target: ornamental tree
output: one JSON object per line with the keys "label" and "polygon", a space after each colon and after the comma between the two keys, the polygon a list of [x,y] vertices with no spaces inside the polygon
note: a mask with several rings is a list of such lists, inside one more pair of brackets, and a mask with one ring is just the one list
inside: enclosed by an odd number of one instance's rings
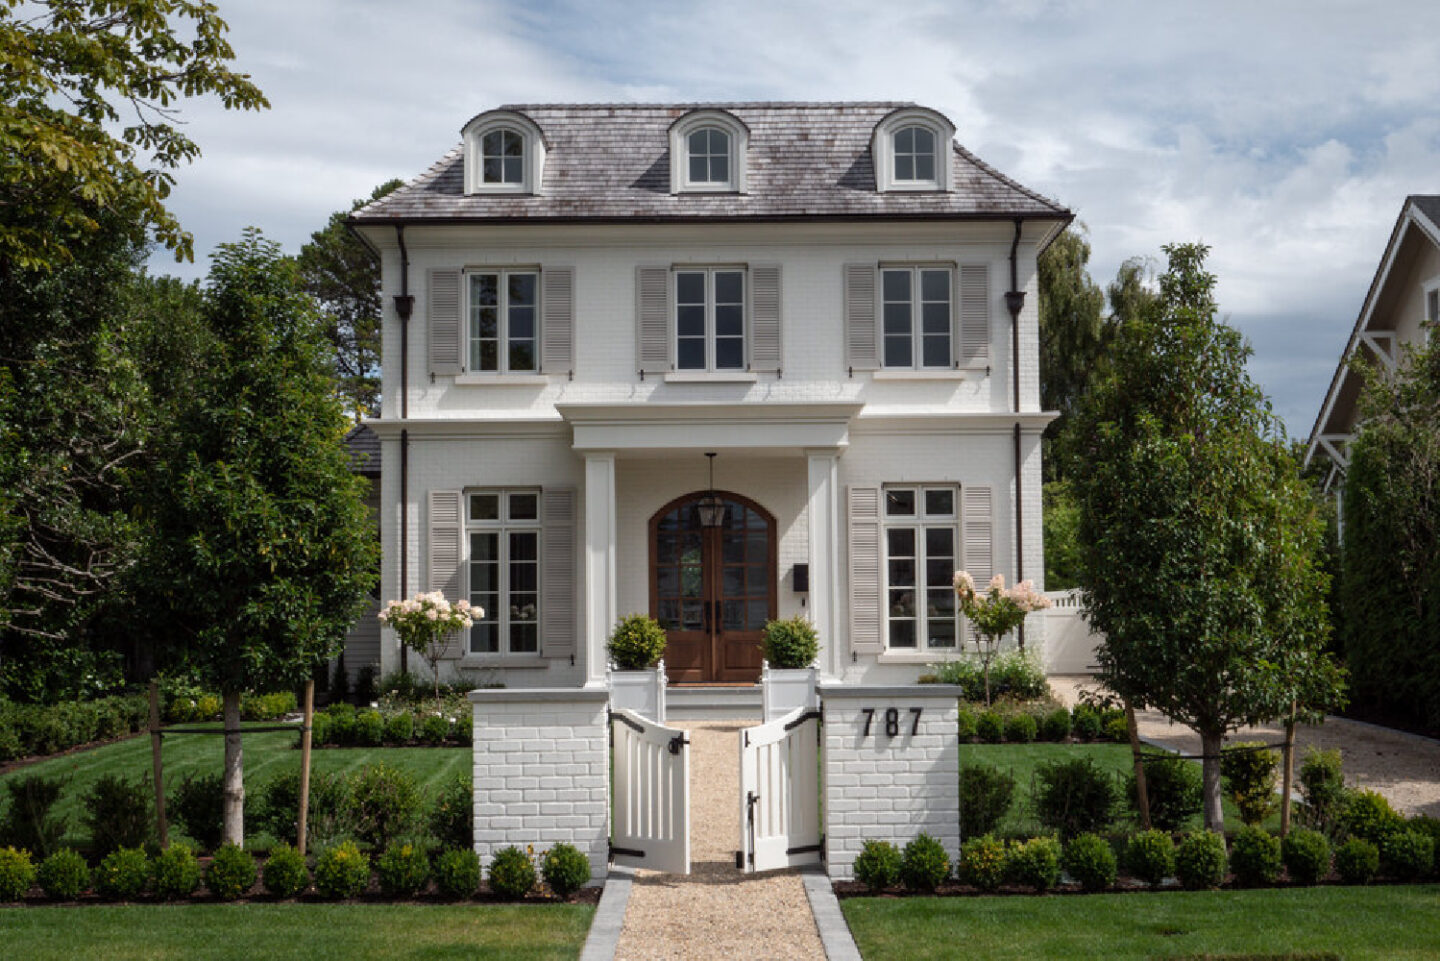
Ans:
{"label": "ornamental tree", "polygon": [[434,685],[435,699],[439,702],[439,680],[438,663],[442,656],[448,639],[457,632],[471,627],[474,619],[485,617],[483,607],[472,607],[466,599],[457,600],[453,605],[446,599],[441,591],[420,593],[407,600],[391,600],[377,615],[379,621],[393,630],[405,646],[417,652],[429,665]]}
{"label": "ornamental tree", "polygon": [[378,547],[363,499],[363,480],[351,473],[342,441],[349,420],[333,389],[328,348],[312,300],[302,292],[294,263],[252,229],[240,243],[222,245],[214,256],[201,312],[205,338],[192,362],[197,369],[184,394],[172,398],[174,413],[161,437],[146,510],[152,527],[145,608],[168,658],[222,692],[226,729],[225,760],[224,841],[242,843],[243,792],[239,713],[241,691],[294,687],[340,650],[377,579]]}
{"label": "ornamental tree", "polygon": [[982,662],[987,708],[990,703],[989,669],[1001,639],[1023,623],[1028,614],[1051,606],[1049,599],[1035,590],[1031,581],[1023,580],[1007,591],[1003,574],[994,574],[983,594],[978,592],[972,576],[967,571],[957,571],[953,577],[953,584],[962,612],[969,620],[975,632],[977,650]]}
{"label": "ornamental tree", "polygon": [[1337,700],[1342,690],[1340,673],[1324,650],[1329,627],[1325,601],[1328,578],[1321,566],[1322,520],[1268,402],[1244,370],[1250,349],[1237,331],[1216,319],[1215,277],[1203,269],[1208,247],[1187,243],[1165,247],[1169,262],[1156,303],[1122,325],[1113,342],[1111,362],[1083,399],[1071,429],[1074,448],[1086,469],[1071,476],[1080,515],[1080,581],[1090,622],[1104,637],[1097,652],[1102,682],[1137,707],[1148,706],[1199,733],[1202,743],[1205,824],[1214,831],[1222,829],[1220,755],[1224,734],[1239,727],[1289,716],[1295,705],[1318,710]]}

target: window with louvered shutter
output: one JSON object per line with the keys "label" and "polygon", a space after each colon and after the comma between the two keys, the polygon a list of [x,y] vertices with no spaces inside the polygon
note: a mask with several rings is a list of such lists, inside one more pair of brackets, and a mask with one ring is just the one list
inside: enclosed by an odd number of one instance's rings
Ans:
{"label": "window with louvered shutter", "polygon": [[545,373],[566,373],[573,370],[574,330],[574,267],[545,267],[542,271],[541,371]]}
{"label": "window with louvered shutter", "polygon": [[666,266],[641,265],[636,271],[637,345],[638,366],[642,374],[662,374],[670,371],[670,316],[670,268]]}
{"label": "window with louvered shutter", "polygon": [[989,269],[988,265],[962,265],[959,271],[959,362],[961,367],[983,367],[988,365],[990,360],[990,300]]}
{"label": "window with louvered shutter", "polygon": [[857,654],[880,654],[883,650],[881,603],[881,557],[880,488],[873,486],[851,486],[848,490],[849,511],[848,552],[849,557],[850,635],[852,651]]}
{"label": "window with louvered shutter", "polygon": [[542,494],[542,552],[543,562],[541,623],[542,627],[542,654],[548,658],[569,658],[576,653],[577,631],[576,515],[577,493],[574,488],[546,488]]}
{"label": "window with louvered shutter", "polygon": [[[451,603],[463,597],[461,579],[462,523],[462,494],[457,491],[431,491],[428,500],[428,583],[430,591],[440,591]],[[442,657],[452,659],[462,655],[463,631],[446,639]]]}
{"label": "window with louvered shutter", "polygon": [[779,372],[782,364],[781,297],[781,269],[779,265],[755,265],[750,268],[752,306],[750,368],[759,372]]}
{"label": "window with louvered shutter", "polygon": [[428,359],[431,373],[453,375],[463,372],[461,273],[460,269],[430,269],[427,274]]}
{"label": "window with louvered shutter", "polygon": [[872,370],[879,367],[878,336],[876,321],[876,264],[849,264],[844,267],[845,295],[844,299],[846,360],[847,367],[859,370]]}
{"label": "window with louvered shutter", "polygon": [[[961,498],[962,547],[964,568],[972,577],[978,590],[984,590],[994,573],[993,546],[992,488],[983,486],[962,487]],[[973,629],[967,622],[965,632],[967,642],[976,640]]]}

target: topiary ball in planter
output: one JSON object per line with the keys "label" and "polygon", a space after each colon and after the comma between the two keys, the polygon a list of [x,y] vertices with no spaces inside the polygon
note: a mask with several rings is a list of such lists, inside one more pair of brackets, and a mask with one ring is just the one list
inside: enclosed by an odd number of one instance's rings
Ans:
{"label": "topiary ball in planter", "polygon": [[900,852],[892,842],[881,840],[866,840],[852,867],[855,880],[865,885],[872,892],[879,892],[896,884],[900,878],[901,858]]}
{"label": "topiary ball in planter", "polygon": [[802,669],[810,667],[818,653],[818,634],[813,624],[803,617],[796,616],[786,619],[768,621],[765,626],[762,644],[765,658],[773,669]]}
{"label": "topiary ball in planter", "polygon": [[666,643],[665,632],[658,622],[647,615],[636,613],[621,618],[614,627],[607,642],[607,653],[619,670],[643,670],[654,666],[664,654]]}
{"label": "topiary ball in planter", "polygon": [[948,877],[950,870],[949,858],[939,841],[923,832],[907,843],[902,853],[901,878],[905,886],[912,891],[931,892]]}
{"label": "topiary ball in planter", "polygon": [[557,897],[567,899],[587,883],[591,876],[591,866],[588,858],[574,846],[563,842],[557,844],[544,854],[541,863],[542,875],[546,883]]}
{"label": "topiary ball in planter", "polygon": [[497,852],[489,870],[488,878],[490,889],[499,897],[511,900],[519,900],[534,887],[537,877],[534,865],[528,855],[517,847],[509,846]]}
{"label": "topiary ball in planter", "polygon": [[1227,857],[1224,837],[1217,833],[1202,829],[1187,834],[1176,851],[1176,873],[1183,887],[1189,890],[1202,890],[1208,888],[1217,888],[1223,883],[1227,869]]}

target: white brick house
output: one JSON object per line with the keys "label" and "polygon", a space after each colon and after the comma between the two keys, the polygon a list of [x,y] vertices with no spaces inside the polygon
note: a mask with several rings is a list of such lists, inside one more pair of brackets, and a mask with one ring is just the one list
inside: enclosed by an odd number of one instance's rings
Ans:
{"label": "white brick house", "polygon": [[[768,617],[806,614],[821,631],[820,672],[833,680],[870,683],[913,682],[921,665],[951,655],[962,632],[949,581],[954,568],[1042,579],[1040,434],[1051,416],[1039,410],[1036,256],[1073,215],[992,169],[954,143],[953,125],[929,109],[903,103],[506,106],[471,119],[458,146],[412,183],[356,213],[351,223],[382,258],[385,297],[383,415],[369,423],[382,440],[383,598],[438,588],[485,606],[487,618],[454,646],[448,663],[468,679],[516,687],[602,684],[605,635],[620,614],[651,612],[668,628],[671,682],[753,682],[759,674],[758,632]],[[390,635],[382,643],[382,668],[395,670],[401,657]]]}

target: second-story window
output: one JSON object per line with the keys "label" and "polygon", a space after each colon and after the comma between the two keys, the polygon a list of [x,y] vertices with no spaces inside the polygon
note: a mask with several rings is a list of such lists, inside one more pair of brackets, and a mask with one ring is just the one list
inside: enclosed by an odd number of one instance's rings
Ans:
{"label": "second-story window", "polygon": [[745,272],[734,268],[679,269],[674,273],[675,291],[676,368],[680,370],[703,371],[745,370]]}
{"label": "second-story window", "polygon": [[502,128],[484,134],[481,145],[482,149],[481,163],[483,184],[522,184],[524,180],[524,138],[518,132]]}
{"label": "second-story window", "polygon": [[479,372],[536,372],[537,361],[538,274],[532,270],[516,271],[475,271],[468,274],[469,300],[469,370]]}
{"label": "second-story window", "polygon": [[949,368],[952,364],[952,285],[950,268],[942,267],[887,267],[882,270],[883,366],[889,368]]}

